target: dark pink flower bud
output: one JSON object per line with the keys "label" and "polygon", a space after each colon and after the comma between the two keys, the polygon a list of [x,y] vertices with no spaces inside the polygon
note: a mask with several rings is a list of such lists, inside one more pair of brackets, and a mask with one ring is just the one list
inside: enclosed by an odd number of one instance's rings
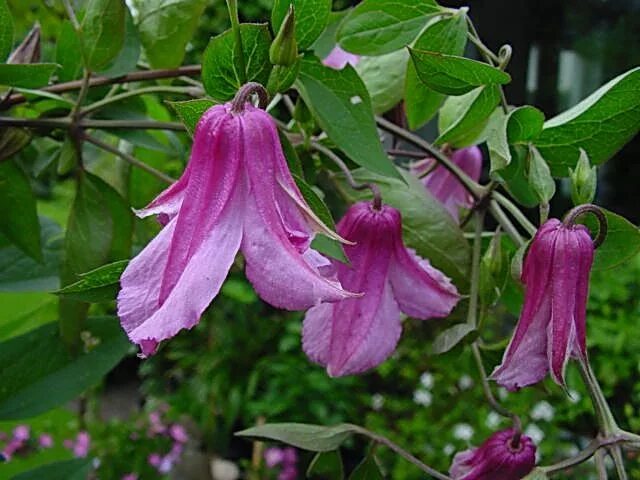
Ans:
{"label": "dark pink flower bud", "polygon": [[564,371],[568,360],[572,355],[586,359],[586,309],[590,272],[594,254],[594,246],[588,230],[582,225],[567,226],[556,219],[549,219],[538,231],[531,243],[523,265],[522,280],[525,287],[524,304],[516,330],[504,355],[502,363],[490,377],[509,390],[514,390],[539,382],[549,371],[555,383],[565,386]]}
{"label": "dark pink flower bud", "polygon": [[459,300],[457,290],[447,277],[403,245],[400,211],[386,205],[377,211],[370,202],[359,202],[352,206],[339,223],[337,229],[340,235],[356,244],[344,247],[351,264],[347,265],[340,262],[333,262],[337,278],[345,289],[364,294],[360,297],[329,304],[324,303],[311,308],[306,314],[303,327],[303,349],[312,361],[326,366],[329,376],[340,376],[362,372],[378,365],[394,352],[401,333],[401,312],[418,319],[425,319],[447,316]]}
{"label": "dark pink flower bud", "polygon": [[[441,203],[457,222],[460,208],[470,208],[473,204],[473,198],[456,177],[433,159],[426,159],[414,165],[412,170],[417,176],[429,171],[422,179],[422,182],[433,197]],[[451,161],[455,164],[473,180],[477,181],[481,176],[483,158],[481,150],[475,145],[457,150],[451,155]]]}
{"label": "dark pink flower bud", "polygon": [[454,458],[450,470],[450,474],[453,480],[520,480],[534,468],[535,462],[536,447],[530,437],[522,435],[515,439],[513,429],[509,429],[495,433],[479,447],[457,453]]}

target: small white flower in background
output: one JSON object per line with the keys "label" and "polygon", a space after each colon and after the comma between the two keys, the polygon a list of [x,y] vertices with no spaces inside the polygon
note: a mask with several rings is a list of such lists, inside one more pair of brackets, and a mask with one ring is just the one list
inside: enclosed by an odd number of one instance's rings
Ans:
{"label": "small white flower in background", "polygon": [[454,445],[450,444],[446,444],[443,448],[443,453],[448,456],[449,456],[455,452],[455,448]]}
{"label": "small white flower in background", "polygon": [[467,390],[473,387],[474,383],[472,378],[468,375],[464,374],[458,381],[458,387],[462,390]]}
{"label": "small white flower in background", "polygon": [[432,374],[428,372],[424,372],[420,377],[420,384],[426,389],[431,389],[433,386],[434,382],[434,378]]}
{"label": "small white flower in background", "polygon": [[414,403],[423,406],[427,406],[431,405],[432,401],[432,393],[427,390],[421,389],[414,391],[413,398]]}
{"label": "small white flower in background", "polygon": [[505,401],[508,396],[508,392],[505,388],[501,387],[498,390],[498,396],[501,400]]}
{"label": "small white flower in background", "polygon": [[543,431],[534,423],[530,423],[527,427],[524,432],[524,434],[530,437],[534,442],[534,443],[539,444],[544,439],[545,435]]}
{"label": "small white flower in background", "polygon": [[454,426],[453,430],[453,434],[454,438],[467,441],[471,440],[474,434],[474,430],[471,425],[465,423],[461,423]]}
{"label": "small white flower in background", "polygon": [[578,392],[574,390],[570,390],[568,391],[569,397],[569,402],[573,404],[574,404],[578,403],[581,399],[582,398],[579,392]]}
{"label": "small white flower in background", "polygon": [[491,411],[487,416],[485,423],[486,426],[491,429],[494,430],[499,426],[502,420],[502,418],[500,415],[493,411]]}
{"label": "small white flower in background", "polygon": [[372,405],[373,410],[377,411],[381,410],[384,405],[385,401],[385,400],[384,396],[378,393],[377,393],[373,395],[372,394],[371,403],[371,407]]}
{"label": "small white flower in background", "polygon": [[531,412],[531,417],[535,420],[543,420],[548,422],[552,420],[554,416],[555,410],[552,405],[547,402],[543,400],[537,403],[533,408]]}

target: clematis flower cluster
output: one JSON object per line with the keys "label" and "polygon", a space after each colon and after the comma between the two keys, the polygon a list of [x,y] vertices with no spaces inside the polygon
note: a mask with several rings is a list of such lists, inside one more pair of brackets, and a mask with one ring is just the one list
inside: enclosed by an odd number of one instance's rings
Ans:
{"label": "clematis flower cluster", "polygon": [[415,252],[406,248],[402,239],[401,213],[386,204],[379,209],[369,202],[360,202],[352,205],[336,228],[339,234],[355,243],[344,248],[351,265],[332,261],[333,272],[345,289],[364,293],[363,297],[347,299],[333,303],[322,303],[310,309],[305,316],[303,328],[303,348],[311,360],[326,367],[329,376],[340,376],[362,372],[376,366],[386,359],[395,349],[402,330],[401,312],[418,319],[425,319],[447,316],[460,299],[455,286],[441,272],[431,266],[427,260],[417,256]]}
{"label": "clematis flower cluster", "polygon": [[490,376],[499,384],[512,391],[539,382],[548,372],[557,384],[565,386],[564,372],[571,355],[586,360],[586,310],[590,270],[593,262],[594,245],[587,228],[581,225],[566,225],[556,219],[550,219],[542,225],[532,241],[524,261],[522,279],[525,289],[524,304],[516,330],[500,364]]}
{"label": "clematis flower cluster", "polygon": [[450,474],[453,480],[520,480],[534,468],[536,448],[531,438],[525,435],[516,435],[512,428],[495,433],[479,447],[470,449],[456,454],[450,468]]}

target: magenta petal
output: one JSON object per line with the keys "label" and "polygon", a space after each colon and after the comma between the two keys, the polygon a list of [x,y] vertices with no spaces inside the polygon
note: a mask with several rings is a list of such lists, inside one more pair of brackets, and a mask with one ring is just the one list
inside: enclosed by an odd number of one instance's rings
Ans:
{"label": "magenta petal", "polygon": [[158,219],[162,225],[166,225],[179,211],[184,197],[184,193],[188,184],[189,176],[189,168],[187,167],[181,178],[174,183],[162,192],[148,205],[141,209],[135,210],[137,217],[144,218],[153,215],[158,215]]}
{"label": "magenta petal", "polygon": [[574,315],[576,326],[576,343],[573,351],[574,355],[580,356],[585,359],[587,354],[586,347],[586,312],[588,296],[590,271],[593,263],[594,255],[594,249],[593,242],[586,227],[580,225],[575,227],[575,231],[580,251],[580,261],[578,279],[578,284],[576,288],[576,294],[575,311]]}
{"label": "magenta petal", "polygon": [[336,45],[329,54],[329,55],[322,60],[322,62],[324,65],[337,70],[341,70],[349,64],[356,67],[360,60],[360,56],[347,52],[338,45]]}
{"label": "magenta petal", "polygon": [[330,360],[331,347],[332,327],[334,316],[334,303],[322,303],[313,307],[307,311],[303,322],[302,341],[302,346],[309,359],[318,364],[325,366],[329,364]]}
{"label": "magenta petal", "polygon": [[389,278],[392,286],[394,295],[402,311],[409,316],[419,319],[425,319],[437,317],[446,317],[456,305],[459,299],[457,290],[450,280],[438,270],[432,267],[428,261],[417,256],[413,250],[406,249],[400,240],[396,246],[394,258],[389,274]]}

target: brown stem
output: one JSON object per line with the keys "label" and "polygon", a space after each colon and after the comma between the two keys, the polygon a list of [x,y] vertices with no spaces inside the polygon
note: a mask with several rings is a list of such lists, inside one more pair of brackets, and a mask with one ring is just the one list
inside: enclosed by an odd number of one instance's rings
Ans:
{"label": "brown stem", "polygon": [[[77,125],[81,128],[108,129],[156,129],[161,130],[184,131],[186,130],[183,124],[178,122],[163,122],[148,120],[98,120],[90,119],[79,121]],[[64,129],[69,128],[72,122],[68,117],[58,118],[40,118],[36,119],[11,117],[0,117],[0,126],[10,126],[32,128],[48,128],[52,129],[59,128]]]}
{"label": "brown stem", "polygon": [[264,86],[256,82],[249,82],[241,87],[236,94],[232,102],[231,112],[235,113],[239,113],[243,112],[246,105],[255,93],[258,97],[258,106],[264,110],[268,106],[269,100],[268,94]]}
{"label": "brown stem", "polygon": [[568,227],[574,226],[578,217],[585,214],[590,213],[594,215],[597,219],[599,224],[599,229],[597,237],[593,240],[594,248],[598,248],[604,241],[606,239],[608,227],[608,221],[602,209],[592,204],[583,204],[585,205],[580,205],[572,209],[565,217],[563,221],[564,225]]}

